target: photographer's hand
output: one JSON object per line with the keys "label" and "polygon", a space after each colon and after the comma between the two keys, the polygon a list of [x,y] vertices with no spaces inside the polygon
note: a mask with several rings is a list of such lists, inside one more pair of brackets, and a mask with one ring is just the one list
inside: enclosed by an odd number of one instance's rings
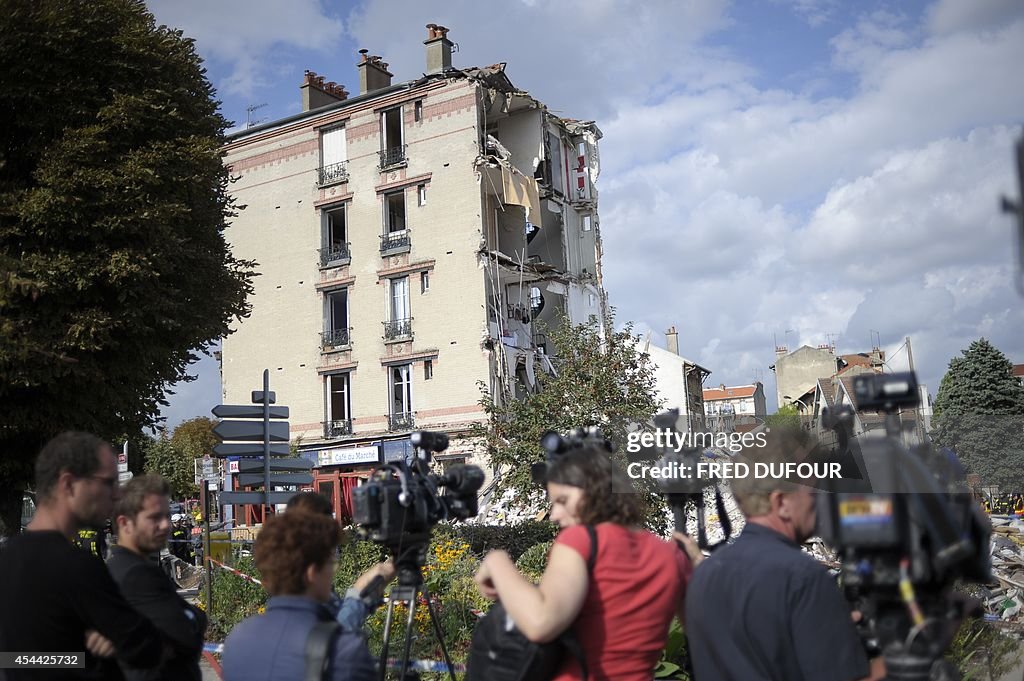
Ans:
{"label": "photographer's hand", "polygon": [[362,592],[376,577],[380,577],[385,584],[389,582],[395,577],[396,571],[394,564],[390,558],[371,567],[366,571],[356,580],[352,586],[356,590]]}
{"label": "photographer's hand", "polygon": [[94,657],[107,658],[112,657],[116,652],[114,644],[108,639],[94,629],[86,630],[85,647]]}
{"label": "photographer's hand", "polygon": [[706,558],[696,542],[693,538],[680,532],[674,531],[672,536],[678,546],[682,549],[689,559],[693,567],[695,568]]}
{"label": "photographer's hand", "polygon": [[484,558],[474,578],[480,593],[486,598],[490,600],[497,600],[498,593],[493,581],[490,569],[487,561],[487,557]]}

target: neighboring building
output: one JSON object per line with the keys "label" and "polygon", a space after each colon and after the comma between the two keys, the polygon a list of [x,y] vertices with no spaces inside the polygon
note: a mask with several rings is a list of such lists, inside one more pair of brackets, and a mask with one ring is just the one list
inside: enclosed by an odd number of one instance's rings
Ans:
{"label": "neighboring building", "polygon": [[770,367],[775,373],[776,378],[778,405],[781,407],[790,404],[796,405],[799,414],[803,417],[809,416],[813,410],[811,403],[820,378],[830,379],[835,376],[851,371],[855,372],[864,369],[881,373],[885,358],[885,352],[875,347],[871,352],[837,355],[833,345],[820,345],[815,348],[805,345],[790,353],[785,346],[776,347],[776,363]]}
{"label": "neighboring building", "polygon": [[679,410],[679,419],[676,425],[680,432],[705,431],[705,414],[703,400],[703,383],[711,372],[707,369],[680,355],[678,348],[678,335],[674,326],[666,332],[667,349],[649,345],[645,350],[655,367],[656,397],[663,401],[662,409],[666,410],[675,408]]}
{"label": "neighboring building", "polygon": [[734,431],[743,431],[764,422],[767,412],[766,401],[762,383],[756,382],[750,385],[728,386],[722,384],[716,388],[707,388],[703,390],[704,409],[709,424],[714,424],[713,430]]}
{"label": "neighboring building", "polygon": [[[251,313],[222,344],[223,402],[244,404],[268,367],[278,403],[291,407],[291,443],[315,463],[316,488],[333,499],[339,514],[350,513],[351,489],[377,464],[405,457],[411,430],[426,429],[462,435],[484,418],[479,383],[503,400],[535,389],[537,371],[553,371],[543,327],[605,318],[606,296],[601,283],[601,243],[597,207],[598,141],[602,134],[593,122],[562,119],[509,81],[502,64],[481,68],[453,69],[447,28],[428,24],[425,76],[394,85],[387,64],[361,50],[359,96],[350,97],[343,87],[307,71],[301,88],[303,112],[231,135],[224,158],[237,180],[230,189],[242,209],[226,231],[235,257],[258,262]],[[477,454],[472,441],[460,439],[437,460],[461,463]]]}
{"label": "neighboring building", "polygon": [[1024,386],[1024,364],[1015,364],[1012,368],[1012,373],[1013,377],[1017,380],[1020,385]]}

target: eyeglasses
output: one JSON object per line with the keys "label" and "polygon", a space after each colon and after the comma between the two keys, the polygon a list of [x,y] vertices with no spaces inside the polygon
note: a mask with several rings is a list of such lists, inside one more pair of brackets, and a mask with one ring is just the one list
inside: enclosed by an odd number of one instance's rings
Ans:
{"label": "eyeglasses", "polygon": [[95,475],[85,476],[92,479],[99,480],[105,484],[108,488],[113,489],[118,485],[119,478],[115,477],[110,477]]}

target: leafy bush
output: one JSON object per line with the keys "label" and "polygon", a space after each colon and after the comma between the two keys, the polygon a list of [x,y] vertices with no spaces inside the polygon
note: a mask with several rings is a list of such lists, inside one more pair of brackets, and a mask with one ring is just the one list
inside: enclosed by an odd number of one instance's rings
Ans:
{"label": "leafy bush", "polygon": [[489,550],[502,549],[508,552],[514,561],[532,546],[552,541],[558,532],[558,526],[551,522],[531,520],[508,526],[468,525],[455,525],[451,526],[459,537],[468,544],[472,553],[481,559]]}
{"label": "leafy bush", "polygon": [[[245,618],[263,611],[267,600],[267,593],[262,587],[221,569],[215,569],[212,576],[212,590],[213,609],[211,613],[202,601],[206,590],[200,589],[200,606],[207,610],[209,625],[206,636],[207,640],[216,641],[224,640],[233,627]],[[233,567],[243,573],[259,579],[259,574],[251,557],[243,557],[234,561]]]}
{"label": "leafy bush", "polygon": [[525,551],[519,558],[516,563],[519,570],[532,581],[538,583],[547,565],[548,557],[553,542],[549,541],[540,544],[536,544]]}

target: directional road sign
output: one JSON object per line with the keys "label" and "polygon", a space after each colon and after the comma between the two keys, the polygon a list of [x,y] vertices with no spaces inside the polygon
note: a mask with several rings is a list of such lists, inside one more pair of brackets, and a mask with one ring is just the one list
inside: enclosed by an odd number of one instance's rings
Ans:
{"label": "directional road sign", "polygon": [[[313,483],[313,475],[309,473],[273,473],[270,477],[270,482],[271,486],[301,485],[308,485]],[[242,473],[235,476],[239,484],[243,486],[260,485],[264,484],[264,473]]]}
{"label": "directional road sign", "polygon": [[[264,416],[263,404],[254,404],[252,405],[219,405],[213,408],[212,413],[219,418],[253,418],[262,419]],[[269,417],[273,419],[285,419],[289,418],[289,408],[286,406],[271,406],[269,409]]]}
{"label": "directional road sign", "polygon": [[[309,460],[300,458],[271,458],[270,463],[270,471],[306,471],[311,470],[313,465]],[[238,472],[243,473],[262,472],[264,469],[264,464],[262,460],[239,460]]]}
{"label": "directional road sign", "polygon": [[226,441],[263,441],[265,437],[265,432],[269,432],[270,441],[285,442],[289,441],[289,426],[288,422],[272,421],[265,423],[261,421],[229,421],[221,421],[213,430],[214,434]]}
{"label": "directional road sign", "polygon": [[[263,444],[259,442],[252,443],[224,443],[213,446],[213,454],[218,457],[241,456],[257,456],[262,457],[264,453]],[[290,447],[287,443],[283,444],[279,444],[275,443],[270,445],[270,452],[271,456],[287,456],[290,452]],[[262,470],[261,461],[259,465]]]}

